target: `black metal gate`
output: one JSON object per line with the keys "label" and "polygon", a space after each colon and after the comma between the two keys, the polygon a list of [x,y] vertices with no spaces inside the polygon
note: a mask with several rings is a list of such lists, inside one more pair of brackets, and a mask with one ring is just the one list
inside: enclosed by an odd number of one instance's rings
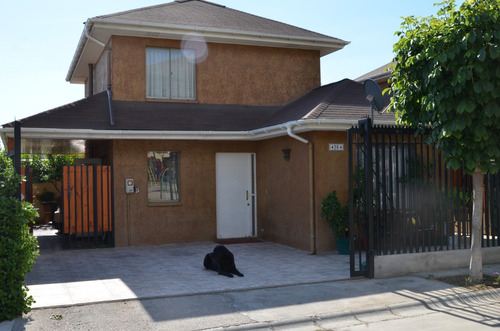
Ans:
{"label": "black metal gate", "polygon": [[114,246],[113,173],[111,166],[91,165],[84,165],[80,166],[63,166],[61,225],[60,231],[63,237],[63,244],[65,248],[83,248],[106,247]]}
{"label": "black metal gate", "polygon": [[[425,136],[415,134],[414,130],[397,127],[372,127],[369,119],[360,120],[358,127],[350,129],[348,133],[349,157],[349,182],[351,258],[351,276],[361,276],[374,277],[373,256],[380,255],[411,253],[470,248],[470,239],[472,207],[472,178],[462,170],[452,170],[445,167],[442,152],[437,149],[435,145],[426,143]],[[489,175],[485,177],[485,195],[483,230],[483,246],[498,246],[500,234],[500,180],[498,176]]]}

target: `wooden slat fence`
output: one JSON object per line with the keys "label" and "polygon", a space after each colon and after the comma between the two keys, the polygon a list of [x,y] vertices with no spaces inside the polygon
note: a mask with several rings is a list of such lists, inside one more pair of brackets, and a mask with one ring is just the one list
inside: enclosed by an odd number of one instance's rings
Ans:
{"label": "wooden slat fence", "polygon": [[67,238],[69,242],[85,242],[92,243],[96,246],[113,246],[113,212],[112,171],[112,166],[82,165],[80,166],[63,166],[62,205],[63,233]]}

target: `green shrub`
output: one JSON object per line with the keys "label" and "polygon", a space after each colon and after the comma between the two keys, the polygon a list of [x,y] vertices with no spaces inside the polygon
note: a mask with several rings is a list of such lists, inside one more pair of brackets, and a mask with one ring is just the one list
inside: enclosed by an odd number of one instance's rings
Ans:
{"label": "green shrub", "polygon": [[4,152],[0,149],[0,321],[11,319],[29,311],[31,305],[34,301],[32,297],[27,294],[28,290],[24,282],[26,274],[30,271],[38,252],[38,243],[35,237],[29,233],[29,226],[37,215],[31,204],[26,202],[20,202],[16,197],[16,190],[21,180],[20,176],[15,173],[10,159],[4,156]]}

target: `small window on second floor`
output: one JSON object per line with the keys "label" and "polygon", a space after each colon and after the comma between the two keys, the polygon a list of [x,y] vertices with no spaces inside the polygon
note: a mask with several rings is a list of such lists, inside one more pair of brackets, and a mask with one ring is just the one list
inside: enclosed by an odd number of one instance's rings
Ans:
{"label": "small window on second floor", "polygon": [[156,48],[146,48],[146,97],[151,98],[185,100],[195,100],[195,64],[188,59],[194,57],[195,50],[166,49]]}

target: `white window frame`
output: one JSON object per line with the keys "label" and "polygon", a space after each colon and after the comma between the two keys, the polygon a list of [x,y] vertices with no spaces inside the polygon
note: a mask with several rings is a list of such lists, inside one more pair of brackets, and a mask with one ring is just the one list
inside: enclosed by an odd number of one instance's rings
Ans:
{"label": "white window frame", "polygon": [[164,48],[146,47],[146,99],[153,99],[176,100],[196,100],[196,63],[190,59],[195,58],[196,50],[184,50],[168,48]]}

